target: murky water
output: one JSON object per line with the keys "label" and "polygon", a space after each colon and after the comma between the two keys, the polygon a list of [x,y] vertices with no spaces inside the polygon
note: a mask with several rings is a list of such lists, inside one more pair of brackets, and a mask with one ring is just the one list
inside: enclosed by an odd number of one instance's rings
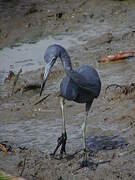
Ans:
{"label": "murky water", "polygon": [[77,38],[71,35],[72,36],[68,36],[62,35],[64,36],[59,36],[52,38],[54,37],[49,37],[36,43],[21,44],[12,48],[4,48],[4,49],[0,51],[0,78],[1,82],[4,77],[9,71],[9,70],[16,71],[18,71],[22,66],[23,72],[24,72],[32,70],[35,70],[42,66],[43,66],[43,59],[44,53],[47,47],[52,44],[55,43],[63,45],[66,48],[68,48],[77,44],[81,44],[81,41],[77,40]]}
{"label": "murky water", "polygon": [[[30,119],[32,120],[23,120],[16,123],[6,123],[1,125],[0,128],[0,142],[5,141],[9,141],[7,142],[15,147],[23,147],[40,149],[41,151],[50,153],[55,147],[57,142],[57,138],[61,135],[61,119],[56,119],[55,122],[47,121],[46,123],[46,120],[41,121],[34,119]],[[78,125],[73,125],[69,130],[69,126],[67,124],[68,133],[70,136],[68,140],[68,143],[70,143],[70,150],[68,149],[69,153],[72,149],[72,148],[76,148],[80,146],[81,144],[81,142],[80,140],[81,136],[81,127],[79,127],[79,123]],[[7,137],[5,137],[5,136],[5,131],[7,135]],[[80,134],[80,139],[79,137],[79,133]],[[4,132],[3,130],[4,128]]]}

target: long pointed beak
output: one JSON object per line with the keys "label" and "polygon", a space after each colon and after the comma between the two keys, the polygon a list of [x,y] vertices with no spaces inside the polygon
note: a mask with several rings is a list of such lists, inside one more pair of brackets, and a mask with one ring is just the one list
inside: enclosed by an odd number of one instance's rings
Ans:
{"label": "long pointed beak", "polygon": [[40,94],[41,97],[42,93],[42,92],[46,83],[47,80],[52,66],[52,64],[47,64],[45,68],[44,77],[44,79],[41,85]]}

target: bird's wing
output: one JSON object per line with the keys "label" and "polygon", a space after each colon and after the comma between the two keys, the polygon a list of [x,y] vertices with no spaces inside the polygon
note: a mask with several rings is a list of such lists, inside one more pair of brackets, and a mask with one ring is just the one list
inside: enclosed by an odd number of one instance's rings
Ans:
{"label": "bird's wing", "polygon": [[62,81],[60,85],[60,91],[62,96],[69,100],[73,100],[77,97],[78,93],[78,86],[67,76],[65,76]]}
{"label": "bird's wing", "polygon": [[[91,75],[90,73],[91,77],[88,81],[88,78],[85,77],[87,75],[87,72],[85,72],[86,74],[85,76],[83,74],[73,70],[73,71],[68,72],[67,75],[71,78],[73,82],[77,84],[79,87],[88,91],[94,95],[96,98],[99,95],[101,87],[101,83],[99,77],[97,73],[95,74],[91,73]],[[89,77],[89,74],[88,75]]]}

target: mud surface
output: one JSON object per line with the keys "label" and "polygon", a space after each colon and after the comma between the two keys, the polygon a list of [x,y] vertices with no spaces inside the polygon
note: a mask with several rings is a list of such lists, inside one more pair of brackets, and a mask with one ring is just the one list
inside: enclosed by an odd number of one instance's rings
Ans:
{"label": "mud surface", "polygon": [[[135,180],[135,86],[130,84],[135,82],[135,58],[125,59],[118,62],[101,64],[98,62],[102,55],[112,54],[117,52],[130,50],[135,51],[135,2],[130,0],[124,1],[101,0],[82,1],[78,0],[72,1],[48,1],[36,0],[24,1],[4,0],[0,2],[0,20],[1,24],[0,29],[0,83],[0,143],[4,145],[8,151],[8,155],[6,155],[0,150],[0,169],[10,174],[18,176],[22,176],[27,179],[44,180],[88,179],[97,180],[114,180],[118,179],[131,180]],[[56,145],[57,139],[61,134],[61,119],[58,93],[59,89],[59,84],[64,75],[64,71],[60,61],[56,64],[49,78],[44,94],[51,94],[46,100],[37,105],[33,105],[39,98],[39,85],[42,80],[42,73],[44,50],[53,42],[61,44],[68,49],[74,67],[84,64],[92,64],[98,71],[100,75],[102,83],[102,90],[100,96],[94,102],[88,117],[87,128],[87,146],[89,150],[89,155],[90,167],[80,168],[80,163],[83,157],[82,134],[81,125],[85,116],[84,109],[84,105],[66,101],[66,125],[68,137],[66,149],[67,149],[67,156],[63,159],[59,159],[59,154],[57,154],[55,159],[50,156]],[[17,73],[22,66],[23,71],[18,80],[14,90],[15,94],[11,95],[14,81],[14,77],[3,82],[9,71],[11,70]],[[127,86],[128,91],[126,93],[119,88],[110,88],[105,95],[105,88],[109,85],[114,83]],[[36,89],[30,90],[25,88],[27,84],[37,84]]]}

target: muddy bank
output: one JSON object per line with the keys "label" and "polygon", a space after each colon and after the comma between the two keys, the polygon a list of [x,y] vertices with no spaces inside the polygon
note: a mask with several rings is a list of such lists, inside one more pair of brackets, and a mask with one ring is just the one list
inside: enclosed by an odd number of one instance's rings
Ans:
{"label": "muddy bank", "polygon": [[[134,22],[135,10],[135,6],[133,1],[74,1],[75,2],[67,1],[33,1],[1,1],[1,9],[6,7],[5,11],[1,11],[1,47],[7,45],[13,49],[3,49],[0,53],[4,53],[5,60],[15,66],[12,68],[7,68],[3,73],[7,75],[9,70],[13,70],[16,74],[20,67],[16,66],[16,62],[28,67],[25,72],[21,73],[15,87],[13,95],[11,95],[14,82],[14,77],[0,85],[0,143],[5,145],[8,151],[7,156],[0,150],[0,169],[10,174],[18,176],[22,176],[27,179],[50,179],[54,180],[77,179],[93,179],[97,180],[102,179],[124,179],[131,180],[135,179],[135,116],[134,100],[135,88],[125,93],[116,88],[110,89],[105,95],[105,88],[112,83],[125,85],[130,89],[129,85],[135,81],[135,58],[127,59],[113,63],[100,64],[98,62],[102,55],[128,50],[135,50],[135,26]],[[29,83],[40,83],[42,80],[42,69],[43,65],[42,58],[44,54],[40,55],[35,59],[31,55],[32,62],[23,61],[29,58],[27,57],[21,59],[18,54],[18,62],[16,55],[17,49],[23,53],[23,46],[13,46],[17,43],[29,41],[36,44],[29,44],[25,55],[30,53],[30,47],[35,46],[40,49],[39,43],[34,43],[40,38],[47,37],[51,34],[55,40],[60,37],[62,41],[68,50],[74,67],[84,64],[92,64],[98,71],[100,75],[102,83],[102,90],[99,98],[94,101],[91,111],[88,116],[87,131],[87,145],[89,149],[89,157],[91,164],[89,168],[80,168],[80,162],[82,159],[82,133],[81,126],[85,115],[84,110],[84,105],[66,101],[66,124],[68,137],[67,144],[67,156],[60,160],[58,153],[55,160],[48,155],[54,150],[57,140],[61,133],[61,118],[59,104],[59,84],[64,75],[64,71],[60,61],[54,68],[50,77],[43,95],[47,94],[51,94],[46,100],[37,105],[33,105],[39,98],[39,94],[40,88],[25,91],[23,88]],[[75,44],[71,47],[72,41],[64,41],[68,35],[70,40],[75,37]],[[32,66],[26,63],[34,63],[34,67],[41,68],[33,71]],[[15,52],[14,57],[16,58],[15,62],[11,56],[13,51]],[[65,34],[61,36],[55,36],[54,34]],[[5,38],[2,33],[8,33]],[[40,58],[40,66],[37,66]],[[11,55],[7,56],[10,50]],[[31,71],[27,72],[28,68]]]}
{"label": "muddy bank", "polygon": [[75,30],[81,29],[84,30],[84,26],[92,24],[98,22],[102,24],[108,23],[115,28],[121,27],[121,31],[126,28],[134,28],[135,23],[134,22],[134,8],[135,4],[133,0],[121,1],[105,0],[101,2],[100,0],[84,1],[75,0],[73,3],[71,0],[65,1],[40,1],[35,0],[27,1],[13,1],[15,0],[5,1],[1,0],[0,3],[1,26],[0,29],[0,47],[8,46],[12,46],[16,43],[24,42],[28,41],[33,42],[42,37],[48,36],[49,34],[53,35],[60,34],[64,33],[69,34]]}

